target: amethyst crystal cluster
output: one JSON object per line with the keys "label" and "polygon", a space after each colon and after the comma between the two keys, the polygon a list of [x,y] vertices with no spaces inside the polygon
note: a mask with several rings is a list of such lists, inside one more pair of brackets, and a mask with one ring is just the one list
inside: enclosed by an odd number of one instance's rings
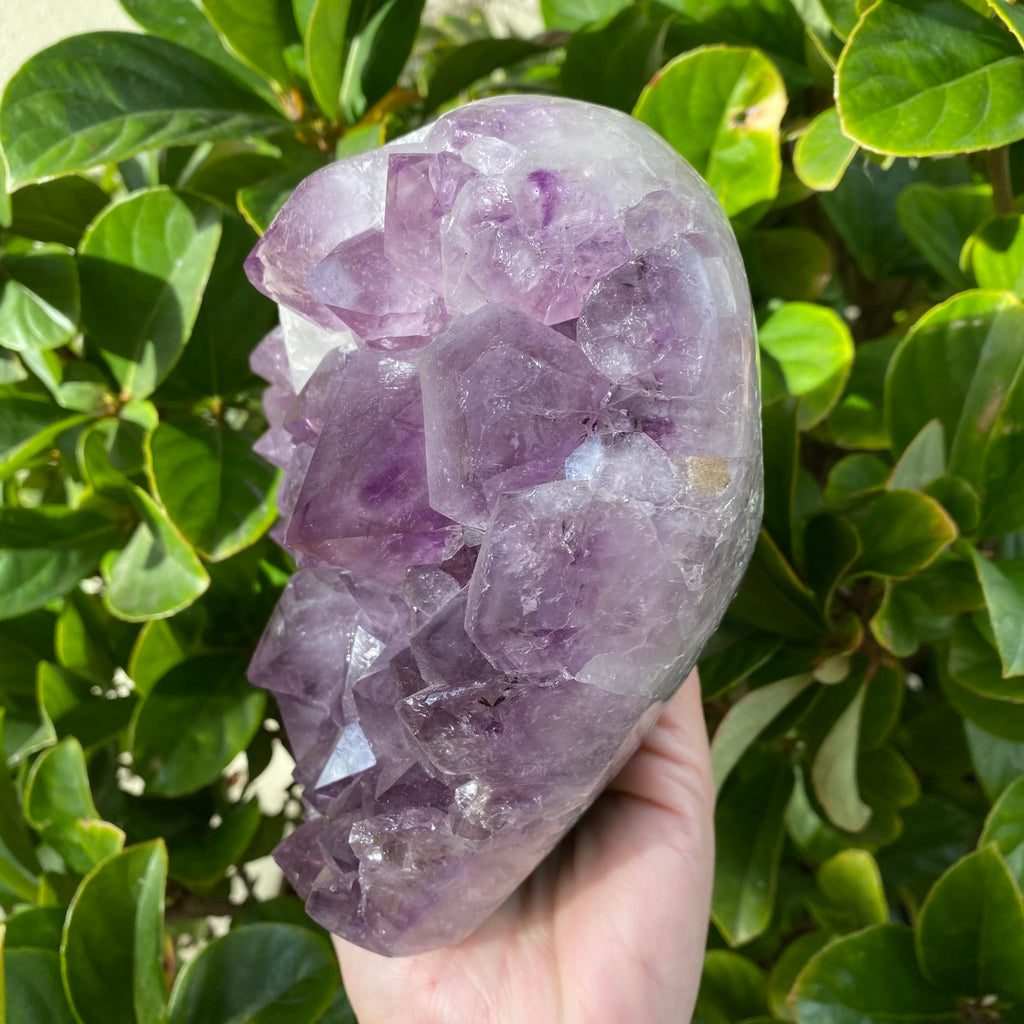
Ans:
{"label": "amethyst crystal cluster", "polygon": [[276,857],[314,919],[341,936],[383,954],[407,954],[459,941],[500,904],[565,833],[625,760],[694,662],[729,601],[751,553],[762,507],[759,426],[751,314],[742,263],[727,221],[706,185],[659,137],[626,115],[574,101],[507,96],[469,104],[404,139],[321,170],[299,186],[247,261],[251,281],[281,306],[281,323],[253,355],[253,369],[270,383],[264,400],[269,429],[257,449],[284,471],[276,536],[298,563],[252,661],[250,679],[274,691],[295,756],[309,819],[280,845]]}

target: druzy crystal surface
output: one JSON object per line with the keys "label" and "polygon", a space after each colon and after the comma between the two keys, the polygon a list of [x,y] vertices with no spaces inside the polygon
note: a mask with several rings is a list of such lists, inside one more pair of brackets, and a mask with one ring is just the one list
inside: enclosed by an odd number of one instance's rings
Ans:
{"label": "druzy crystal surface", "polygon": [[658,136],[626,115],[573,101],[508,96],[469,104],[396,143],[323,169],[299,185],[246,263],[252,282],[281,305],[280,325],[253,354],[253,369],[268,381],[264,402],[269,429],[256,448],[283,471],[275,536],[298,563],[251,663],[250,679],[274,691],[296,763],[308,819],[277,850],[277,859],[314,918],[337,934],[377,952],[401,955],[458,942],[484,920],[546,855],[619,769],[687,673],[731,598],[752,550],[761,511],[760,439],[751,314],[741,260],[727,220],[705,184]]}

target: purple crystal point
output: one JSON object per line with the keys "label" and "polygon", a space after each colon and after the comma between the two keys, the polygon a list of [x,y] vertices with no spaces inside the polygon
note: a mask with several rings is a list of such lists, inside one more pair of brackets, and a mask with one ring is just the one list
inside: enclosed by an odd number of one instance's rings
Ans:
{"label": "purple crystal point", "polygon": [[278,847],[276,857],[313,918],[350,941],[386,955],[404,955],[460,941],[497,907],[564,835],[634,750],[723,614],[752,551],[761,513],[761,468],[752,318],[741,259],[727,220],[704,183],[662,140],[626,115],[569,100],[502,96],[466,105],[403,140],[320,171],[297,188],[246,263],[253,283],[281,304],[281,325],[253,353],[252,369],[270,383],[264,401],[269,428],[257,448],[284,471],[275,532],[301,567],[286,588],[249,668],[251,681],[274,690],[310,818]]}

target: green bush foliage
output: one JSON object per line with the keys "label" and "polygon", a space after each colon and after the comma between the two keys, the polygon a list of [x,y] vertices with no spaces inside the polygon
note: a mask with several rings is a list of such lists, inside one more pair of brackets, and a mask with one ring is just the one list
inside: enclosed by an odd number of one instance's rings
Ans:
{"label": "green bush foliage", "polygon": [[764,528],[746,581],[701,663],[719,795],[713,925],[696,1019],[705,1024],[760,1018],[807,1023],[1024,1020],[1024,225],[1024,12],[1005,0],[665,0],[542,0],[547,32],[532,40],[492,38],[479,16],[422,26],[419,0],[120,0],[144,32],[70,37],[30,59],[6,87],[0,111],[0,482],[0,907],[4,908],[0,1016],[13,1024],[221,1024],[229,1021],[352,1022],[327,936],[306,918],[295,895],[257,893],[249,866],[270,851],[300,811],[293,794],[270,813],[254,793],[278,740],[275,707],[243,677],[247,659],[292,566],[270,540],[276,474],[249,450],[262,425],[248,354],[276,317],[242,275],[242,258],[298,180],[328,160],[381,144],[467,98],[515,89],[561,93],[635,112],[705,175],[729,213],[747,261],[759,321],[767,495]]}

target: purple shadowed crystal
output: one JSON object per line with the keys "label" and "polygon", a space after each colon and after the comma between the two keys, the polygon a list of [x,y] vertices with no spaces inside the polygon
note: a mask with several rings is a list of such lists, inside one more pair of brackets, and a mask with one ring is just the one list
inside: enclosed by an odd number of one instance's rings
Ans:
{"label": "purple shadowed crystal", "polygon": [[342,937],[382,954],[403,955],[458,942],[476,928],[549,852],[624,763],[688,671],[730,601],[754,546],[761,512],[760,438],[752,320],[742,263],[726,218],[699,176],[650,130],[625,115],[574,101],[503,96],[467,105],[398,142],[320,171],[298,187],[245,264],[254,284],[281,304],[281,326],[253,353],[252,368],[270,383],[263,402],[270,427],[256,448],[284,471],[274,534],[299,562],[252,660],[250,680],[275,692],[310,818],[282,842],[275,855],[313,918]]}

